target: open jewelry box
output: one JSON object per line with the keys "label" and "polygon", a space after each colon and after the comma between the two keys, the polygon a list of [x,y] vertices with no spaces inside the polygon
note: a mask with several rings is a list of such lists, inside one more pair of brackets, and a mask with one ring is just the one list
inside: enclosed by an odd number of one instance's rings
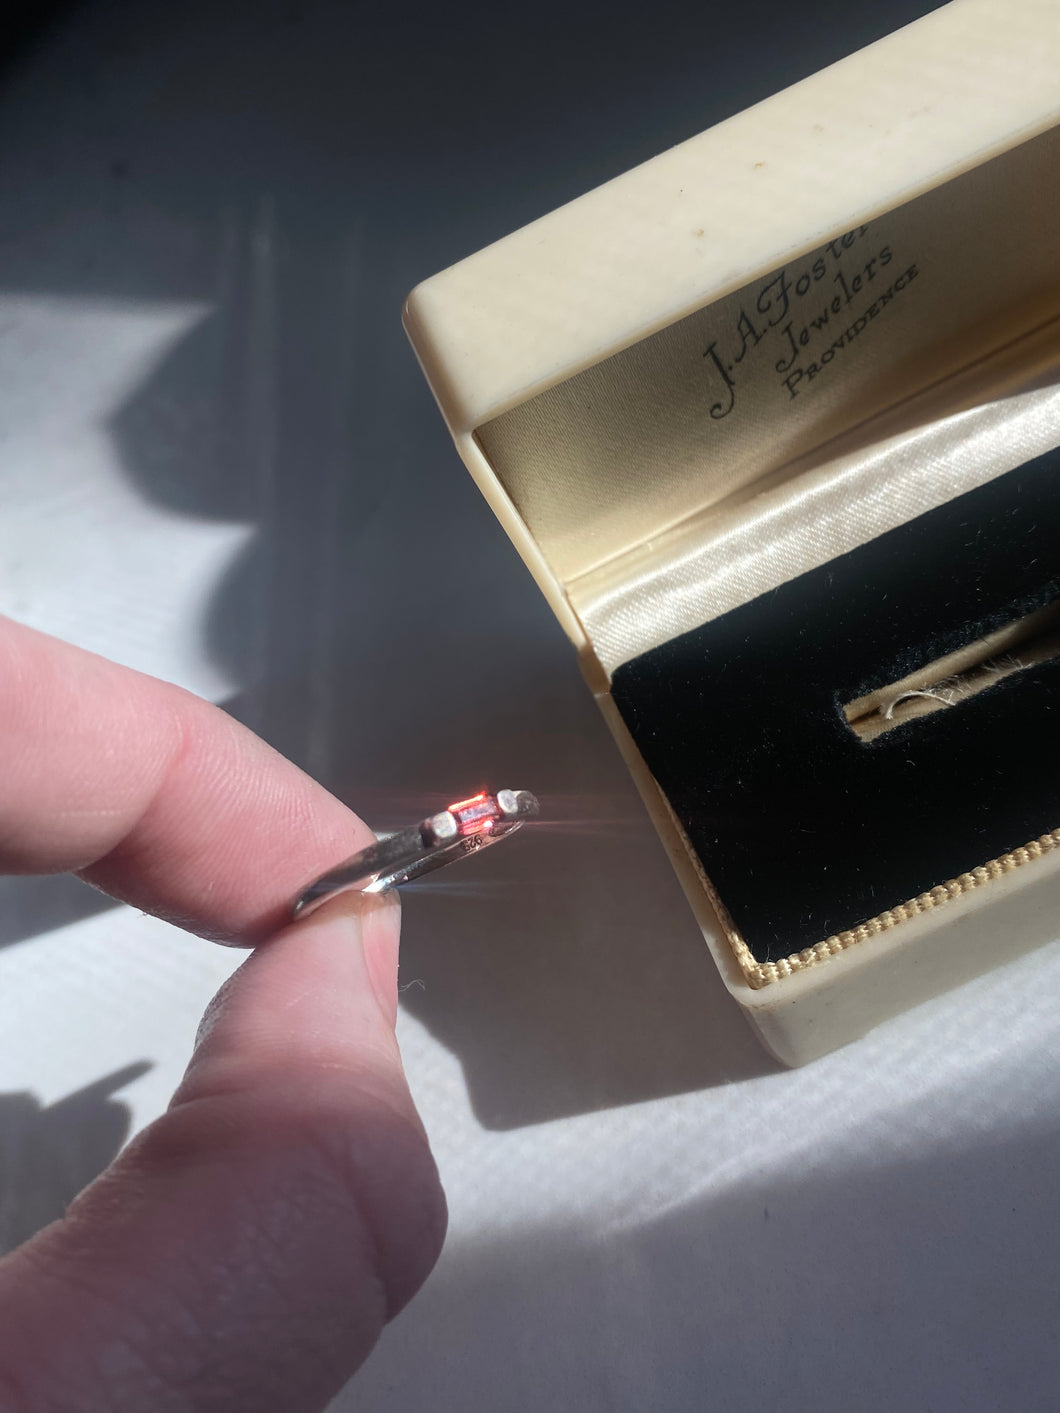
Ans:
{"label": "open jewelry box", "polygon": [[405,324],[462,456],[562,622],[661,834],[727,984],[774,1055],[797,1065],[859,1035],[884,1018],[1060,934],[1060,336],[1060,16],[1053,0],[958,0],[894,35],[639,167],[420,285],[409,298]]}

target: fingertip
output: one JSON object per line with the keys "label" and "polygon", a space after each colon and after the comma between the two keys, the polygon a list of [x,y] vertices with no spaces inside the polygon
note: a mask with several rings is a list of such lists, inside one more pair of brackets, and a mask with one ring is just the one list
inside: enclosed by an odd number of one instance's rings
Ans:
{"label": "fingertip", "polygon": [[237,1091],[246,1097],[245,1107],[269,1116],[274,1136],[290,1122],[293,1136],[284,1147],[310,1149],[326,1156],[374,1236],[388,1320],[411,1299],[434,1266],[444,1241],[448,1212],[433,1156],[406,1080],[395,1033],[400,907],[396,894],[368,895],[355,892],[337,895],[257,949],[221,992],[174,1104],[194,1106]]}
{"label": "fingertip", "polygon": [[312,913],[292,924],[291,935],[295,938],[315,926],[340,932],[352,924],[354,932],[358,931],[367,969],[368,978],[380,1007],[392,1027],[396,1024],[398,1005],[398,978],[401,920],[400,896],[394,888],[374,894],[352,889],[337,893],[317,906]]}
{"label": "fingertip", "polygon": [[300,1074],[324,1068],[345,1071],[392,1091],[393,1099],[413,1112],[394,1033],[397,1007],[396,985],[400,914],[395,900],[354,894],[336,897],[258,946],[211,1002],[200,1029],[191,1063],[174,1099],[175,1105],[216,1089],[260,1085],[266,1072]]}

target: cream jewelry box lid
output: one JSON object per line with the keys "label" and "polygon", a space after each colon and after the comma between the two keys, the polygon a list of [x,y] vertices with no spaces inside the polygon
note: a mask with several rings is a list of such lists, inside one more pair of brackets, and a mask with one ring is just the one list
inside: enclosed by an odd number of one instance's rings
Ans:
{"label": "cream jewelry box lid", "polygon": [[[476,429],[547,390],[769,273],[1056,126],[1060,119],[1060,10],[1052,0],[959,0],[598,188],[420,284],[408,298],[405,324],[440,408],[471,470],[579,650],[587,646],[587,632],[568,602],[566,565],[549,561],[473,437]],[[668,505],[660,516],[664,524],[676,515]],[[1047,226],[1037,242],[1049,246]]]}

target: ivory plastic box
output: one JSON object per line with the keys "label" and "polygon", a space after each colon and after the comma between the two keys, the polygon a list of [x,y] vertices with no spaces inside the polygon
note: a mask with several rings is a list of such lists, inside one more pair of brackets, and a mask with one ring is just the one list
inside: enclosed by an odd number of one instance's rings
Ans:
{"label": "ivory plastic box", "polygon": [[421,284],[409,297],[405,324],[459,451],[577,649],[584,672],[653,816],[726,983],[769,1049],[786,1064],[806,1063],[905,1008],[1060,934],[1060,613],[1060,12],[1054,0],[960,0],[635,169]]}

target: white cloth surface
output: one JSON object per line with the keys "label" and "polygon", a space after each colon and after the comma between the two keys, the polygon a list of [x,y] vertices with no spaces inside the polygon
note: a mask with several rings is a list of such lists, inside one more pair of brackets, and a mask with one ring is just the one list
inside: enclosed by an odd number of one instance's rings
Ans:
{"label": "white cloth surface", "polygon": [[[0,207],[7,227],[0,270],[0,605],[14,616],[224,702],[378,825],[403,822],[486,781],[538,791],[553,823],[413,890],[405,909],[401,1046],[450,1199],[450,1239],[436,1272],[335,1405],[337,1410],[688,1411],[1023,1413],[1053,1407],[1057,1386],[1058,944],[924,1006],[808,1070],[782,1073],[764,1057],[724,991],[563,636],[456,460],[397,325],[401,294],[415,279],[643,155],[634,134],[654,104],[650,151],[758,95],[728,92],[704,111],[695,65],[616,20],[616,65],[643,63],[652,80],[602,138],[556,56],[545,99],[531,83],[457,95],[440,78],[459,55],[486,75],[491,43],[470,20],[420,18],[424,50],[408,54],[397,18],[345,45],[350,7],[308,4],[294,21],[230,3],[182,6],[97,4],[75,12],[23,60],[1,99]],[[168,1101],[206,1001],[240,958],[60,880],[0,880],[0,1240],[9,1245],[41,1225]],[[763,5],[721,40],[705,32],[695,59],[721,73],[767,43]],[[766,92],[871,37],[853,28],[759,71]],[[559,102],[563,149],[541,127]],[[573,57],[590,52],[590,31],[573,24]]]}

